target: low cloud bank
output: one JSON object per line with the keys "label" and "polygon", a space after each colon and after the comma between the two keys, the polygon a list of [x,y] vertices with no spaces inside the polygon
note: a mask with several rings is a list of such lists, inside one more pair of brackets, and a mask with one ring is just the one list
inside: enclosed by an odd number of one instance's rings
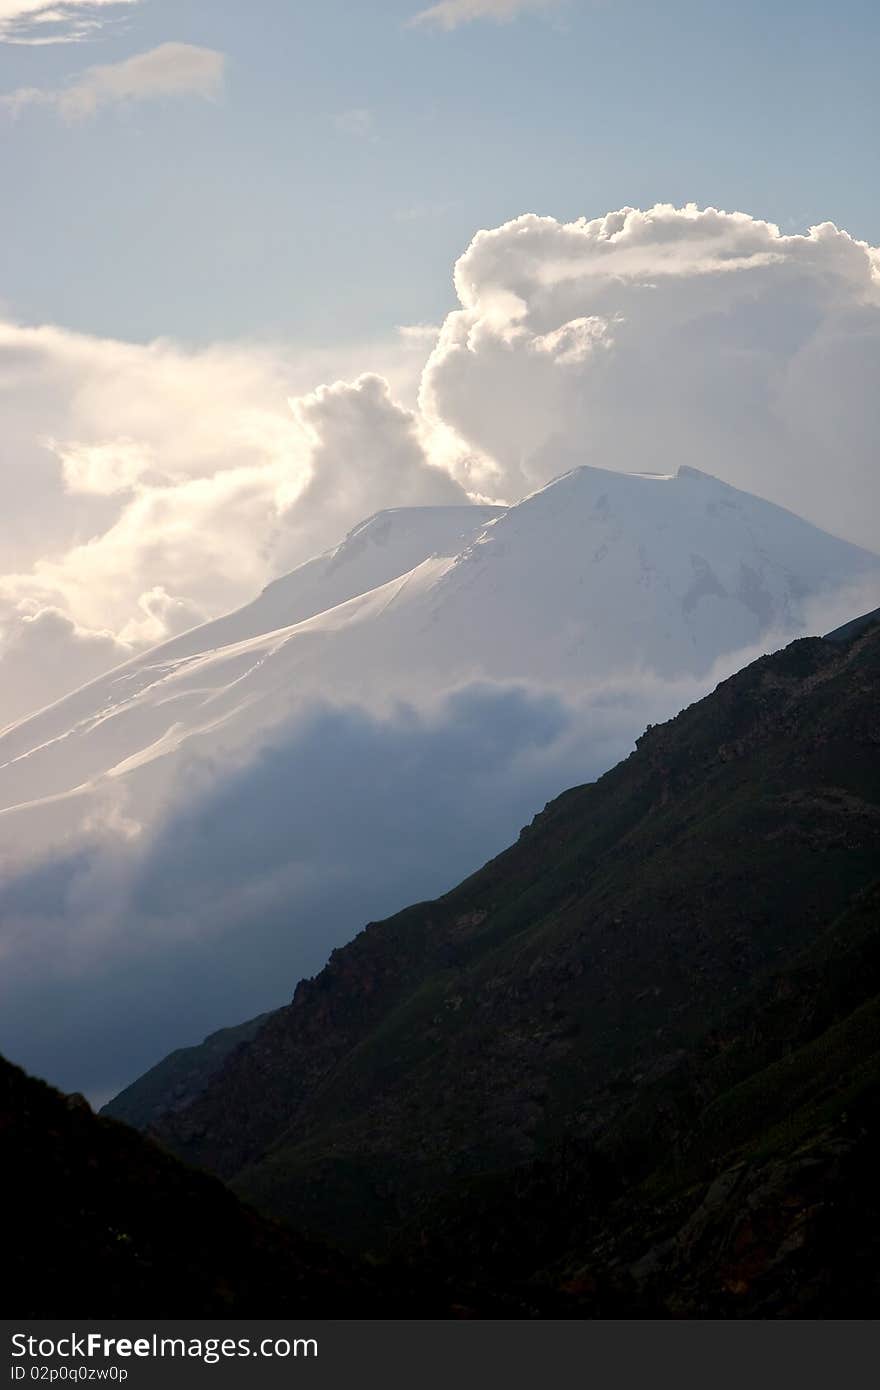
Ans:
{"label": "low cloud bank", "polygon": [[128,838],[124,816],[0,884],[0,1050],[57,1084],[104,1098],[174,1047],[197,1041],[207,1032],[287,1001],[299,979],[320,969],[331,950],[373,919],[447,890],[513,840],[540,807],[567,786],[591,779],[625,755],[640,731],[703,693],[703,685],[656,681],[637,688],[608,685],[573,701],[553,691],[519,685],[480,684],[381,714],[353,705],[315,704],[280,729],[248,762],[231,772],[196,763],[182,768],[177,799],[149,838]]}

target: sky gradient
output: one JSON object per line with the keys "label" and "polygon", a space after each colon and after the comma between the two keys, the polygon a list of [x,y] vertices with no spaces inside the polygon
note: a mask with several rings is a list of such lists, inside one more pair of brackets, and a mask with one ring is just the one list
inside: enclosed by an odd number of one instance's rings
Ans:
{"label": "sky gradient", "polygon": [[412,21],[418,0],[326,0],[320,5],[269,0],[246,6],[226,0],[144,0],[107,9],[108,22],[79,44],[0,45],[0,93],[63,89],[88,67],[118,64],[168,43],[222,54],[224,74],[215,87],[109,103],[76,120],[48,102],[0,111],[0,174],[5,192],[1,302],[17,321],[58,323],[87,332],[142,341],[165,335],[195,343],[240,337],[281,338],[306,348],[379,336],[401,323],[436,322],[454,305],[450,268],[475,231],[530,211],[565,219],[662,201],[740,208],[795,232],[827,218],[873,244],[880,242],[876,80],[880,11],[870,0],[730,5],[719,0],[571,0],[497,23],[486,17],[451,28]]}

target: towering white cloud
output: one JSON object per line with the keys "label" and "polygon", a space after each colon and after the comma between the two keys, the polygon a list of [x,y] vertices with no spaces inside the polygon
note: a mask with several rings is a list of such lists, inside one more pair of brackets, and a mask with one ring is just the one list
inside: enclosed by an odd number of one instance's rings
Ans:
{"label": "towering white cloud", "polygon": [[[367,513],[385,506],[467,500],[461,486],[443,469],[429,464],[414,412],[395,402],[386,379],[369,374],[312,391],[304,389],[317,371],[352,370],[361,353],[297,357],[268,347],[223,346],[191,353],[164,341],[145,346],[97,339],[52,328],[28,329],[0,322],[0,394],[5,424],[0,446],[0,552],[5,562],[0,584],[0,726],[24,711],[23,700],[42,705],[98,671],[80,661],[35,664],[33,677],[24,681],[21,654],[37,637],[30,616],[44,610],[66,615],[70,640],[82,654],[82,634],[110,634],[111,645],[88,643],[90,655],[105,652],[107,667],[137,649],[247,600],[271,578],[334,543]],[[404,338],[377,349],[399,391],[413,395],[425,349],[419,339]]]}
{"label": "towering white cloud", "polygon": [[781,503],[853,541],[876,545],[878,489],[876,448],[880,423],[880,253],[826,222],[797,237],[743,214],[660,205],[646,212],[630,209],[568,224],[531,214],[477,235],[454,269],[460,309],[449,315],[423,376],[421,402],[425,415],[454,430],[485,457],[485,490],[515,497],[575,464],[587,462],[624,470],[661,470],[689,463]]}
{"label": "towering white cloud", "polygon": [[[4,504],[0,511],[0,616],[7,637],[0,647],[0,725],[20,710],[10,652],[25,650],[17,627],[41,610],[63,614],[78,652],[83,634],[110,634],[111,646],[88,639],[90,655],[142,646],[179,630],[185,616],[211,617],[250,598],[267,580],[336,542],[367,514],[384,507],[476,497],[511,502],[575,464],[590,463],[625,471],[670,471],[688,463],[790,508],[847,539],[875,548],[880,424],[880,289],[878,252],[827,223],[794,237],[745,214],[663,206],[566,224],[532,214],[476,236],[455,267],[459,306],[438,330],[414,330],[370,352],[295,355],[276,346],[228,343],[193,352],[167,341],[138,345],[0,322],[0,475]],[[414,397],[421,372],[420,410],[399,403]],[[44,696],[60,695],[64,666]],[[377,357],[385,376],[363,372]],[[83,668],[71,659],[70,683]]]}

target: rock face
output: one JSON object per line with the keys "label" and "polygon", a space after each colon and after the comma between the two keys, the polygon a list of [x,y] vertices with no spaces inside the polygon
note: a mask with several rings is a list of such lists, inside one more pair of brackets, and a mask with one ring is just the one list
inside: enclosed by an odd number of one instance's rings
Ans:
{"label": "rock face", "polygon": [[880,626],[874,622],[848,640],[805,639],[751,665],[667,724],[648,729],[633,755],[594,784],[566,791],[523,831],[517,844],[446,896],[369,926],[223,1064],[194,1104],[166,1116],[155,1129],[164,1144],[221,1175],[265,1212],[358,1250],[397,1254],[438,1278],[456,1281],[478,1309],[487,1295],[551,1315],[852,1316],[878,1310],[877,1200],[880,955],[877,879],[880,821],[878,693]]}

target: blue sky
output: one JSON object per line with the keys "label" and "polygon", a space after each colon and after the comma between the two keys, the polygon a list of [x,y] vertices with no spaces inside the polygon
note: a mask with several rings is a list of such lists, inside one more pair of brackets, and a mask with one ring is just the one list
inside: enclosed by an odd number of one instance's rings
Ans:
{"label": "blue sky", "polygon": [[281,338],[304,346],[370,338],[404,322],[437,321],[454,303],[450,268],[475,231],[531,210],[565,219],[666,200],[741,208],[794,232],[827,218],[876,245],[880,240],[876,80],[880,8],[864,0],[836,4],[703,0],[574,0],[503,23],[480,20],[448,31],[430,25],[408,26],[419,0],[324,0],[315,6],[288,0],[140,0],[83,44],[0,47],[0,93],[27,87],[58,88],[89,65],[116,63],[170,40],[217,50],[228,58],[223,92],[215,102],[193,95],[107,106],[86,120],[67,123],[48,105],[0,113],[3,199],[1,303],[9,316],[138,341],[165,334],[194,344],[240,337]]}

